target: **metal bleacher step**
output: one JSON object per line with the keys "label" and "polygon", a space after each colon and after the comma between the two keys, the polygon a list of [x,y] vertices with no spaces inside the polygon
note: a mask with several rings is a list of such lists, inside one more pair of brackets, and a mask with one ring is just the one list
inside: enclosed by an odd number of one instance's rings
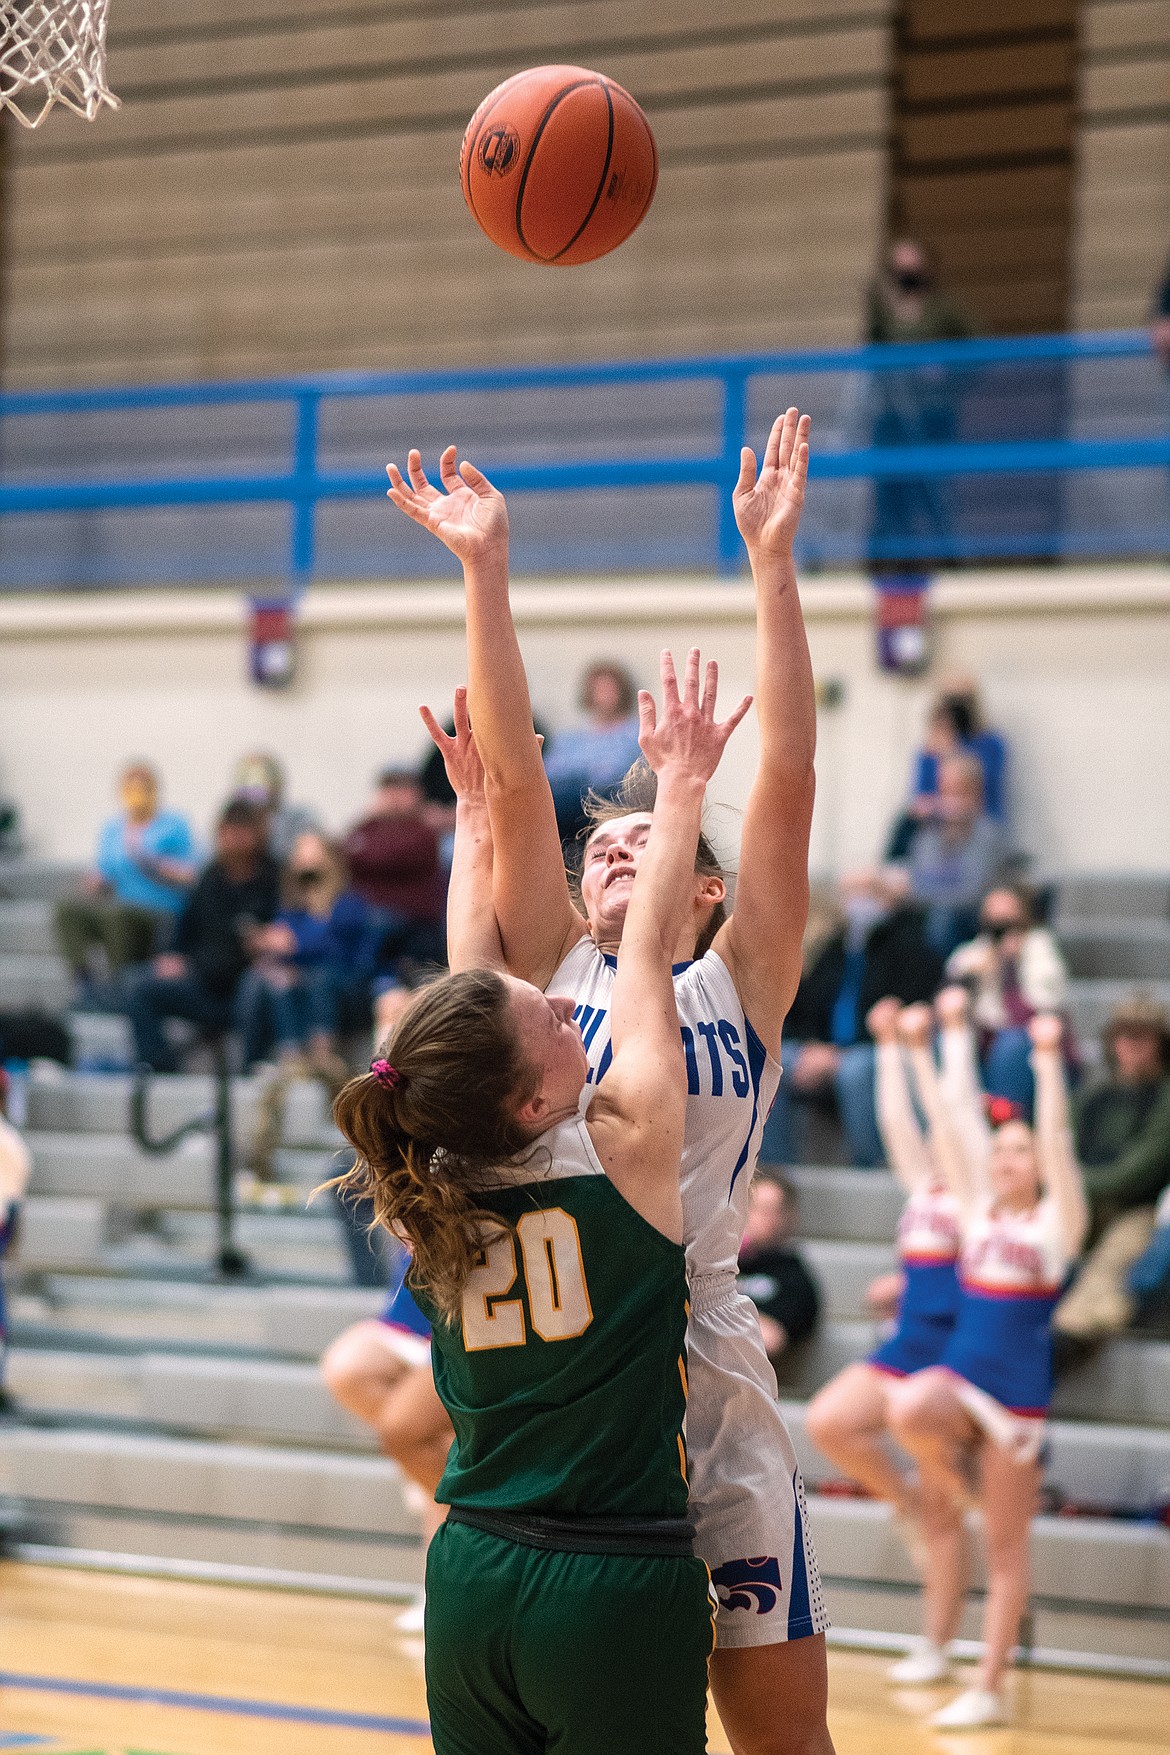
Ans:
{"label": "metal bleacher step", "polygon": [[1062,923],[1058,940],[1073,978],[1111,978],[1140,983],[1170,981],[1170,920],[1146,920],[1122,922],[1100,920],[1078,921]]}
{"label": "metal bleacher step", "polygon": [[[127,1075],[72,1073],[35,1076],[28,1090],[28,1126],[32,1132],[129,1135],[132,1079]],[[215,1099],[212,1078],[201,1075],[160,1075],[151,1080],[148,1095],[148,1118],[152,1132],[164,1133],[209,1112]],[[283,1139],[289,1146],[331,1148],[341,1140],[331,1123],[327,1096],[320,1083],[300,1079],[289,1086],[285,1108]],[[261,1079],[250,1077],[233,1079],[233,1122],[240,1133],[253,1127]]]}
{"label": "metal bleacher step", "polygon": [[[57,954],[53,903],[42,899],[0,900],[0,952]],[[4,881],[0,873],[0,885]]]}
{"label": "metal bleacher step", "polygon": [[86,868],[80,864],[50,862],[23,856],[0,856],[0,897],[4,902],[32,900],[50,903],[74,893]]}
{"label": "metal bleacher step", "polygon": [[385,1301],[383,1292],[344,1285],[326,1287],[205,1285],[165,1280],[131,1280],[75,1275],[46,1276],[35,1293],[23,1293],[12,1300],[12,1338],[17,1348],[130,1345],[203,1349],[218,1347],[253,1348],[277,1358],[316,1360],[336,1335],[356,1321],[377,1315]]}
{"label": "metal bleacher step", "polygon": [[799,1206],[799,1233],[802,1239],[832,1239],[888,1244],[894,1236],[905,1197],[891,1176],[883,1171],[812,1167],[791,1169],[785,1174],[797,1191]]}
{"label": "metal bleacher step", "polygon": [[7,1009],[31,1009],[59,1015],[67,1008],[72,996],[72,982],[67,966],[55,953],[0,951],[0,989]]}
{"label": "metal bleacher step", "polygon": [[421,1581],[423,1552],[416,1519],[403,1503],[401,1475],[389,1460],[313,1449],[286,1450],[262,1445],[203,1441],[150,1434],[48,1429],[9,1424],[0,1447],[0,1494],[10,1501],[8,1522],[21,1541],[42,1548],[97,1550],[105,1553],[377,1581],[409,1591]]}

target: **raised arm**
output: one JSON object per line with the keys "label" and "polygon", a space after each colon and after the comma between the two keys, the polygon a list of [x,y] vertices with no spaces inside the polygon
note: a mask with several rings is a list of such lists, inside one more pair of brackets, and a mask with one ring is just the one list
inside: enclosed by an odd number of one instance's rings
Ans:
{"label": "raised arm", "polygon": [[942,990],[934,1003],[940,1030],[942,1094],[950,1112],[954,1132],[964,1155],[966,1175],[977,1199],[986,1193],[988,1164],[991,1148],[991,1130],[985,1110],[978,1066],[975,1037],[970,1021],[970,1001],[965,987],[953,985]]}
{"label": "raised arm", "polygon": [[933,1014],[928,1006],[921,1004],[905,1008],[900,1017],[900,1031],[908,1050],[918,1095],[926,1118],[929,1149],[934,1165],[965,1213],[972,1213],[978,1204],[979,1188],[972,1177],[955,1124],[955,1119],[941,1086],[931,1049]]}
{"label": "raised arm", "polygon": [[448,735],[428,707],[420,707],[420,716],[443,757],[447,776],[456,796],[456,820],[453,857],[447,899],[448,964],[453,973],[473,968],[504,968],[503,953],[492,900],[492,839],[484,788],[484,774],[468,715],[466,688],[458,688],[454,704],[455,736]]}
{"label": "raised arm", "polygon": [[901,1003],[895,998],[883,998],[872,1007],[865,1021],[875,1044],[875,1106],[879,1130],[888,1163],[896,1179],[908,1195],[930,1182],[932,1174],[930,1154],[911,1100],[898,1033]]}
{"label": "raised arm", "polygon": [[437,536],[462,563],[466,588],[469,696],[482,763],[494,846],[493,896],[503,944],[511,971],[543,988],[570,947],[587,929],[570,896],[553,802],[534,731],[527,679],[511,613],[508,586],[508,517],[504,499],[481,472],[466,460],[457,467],[454,446],[444,450],[440,463],[442,494],[427,481],[417,449],[408,454],[408,480],[391,464],[389,497],[408,517]]}
{"label": "raised arm", "polygon": [[734,911],[714,945],[729,966],[749,1020],[769,1051],[778,1052],[782,1025],[799,983],[803,937],[808,907],[808,849],[813,805],[816,726],[814,685],[793,560],[793,542],[803,505],[808,464],[809,418],[792,408],[773,425],[758,475],[755,454],[745,447],[734,497],[736,519],[748,551],[757,599],[756,696],[760,735],[760,761],[745,811]]}
{"label": "raised arm", "polygon": [[667,1235],[682,1239],[682,1216],[678,1182],[686,1099],[686,1079],[672,974],[673,953],[692,906],[693,874],[706,783],[715,770],[726,742],[751,703],[745,700],[726,722],[717,725],[714,715],[718,668],[709,663],[700,697],[700,653],[690,651],[683,689],[679,690],[670,653],[662,656],[663,705],[660,717],[645,690],[639,696],[640,744],[659,781],[652,824],[631,893],[610,1005],[612,1063],[591,1102],[587,1119],[596,1148],[609,1175],[637,1209]]}
{"label": "raised arm", "polygon": [[1032,1062],[1036,1085],[1036,1141],[1040,1173],[1046,1195],[1054,1202],[1060,1229],[1061,1241],[1070,1261],[1079,1255],[1088,1231],[1089,1218],[1079,1165],[1075,1156],[1061,1048],[1062,1026],[1058,1016],[1043,1013],[1032,1020],[1029,1031],[1033,1045]]}

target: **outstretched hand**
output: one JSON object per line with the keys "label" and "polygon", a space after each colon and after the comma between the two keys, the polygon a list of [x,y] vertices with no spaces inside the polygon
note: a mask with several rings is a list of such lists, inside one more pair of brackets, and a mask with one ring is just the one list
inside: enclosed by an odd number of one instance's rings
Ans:
{"label": "outstretched hand", "polygon": [[447,447],[440,457],[440,475],[445,491],[441,493],[429,481],[423,469],[419,450],[413,448],[408,454],[408,479],[404,478],[395,463],[386,467],[391,484],[387,495],[408,518],[435,534],[465,565],[507,555],[509,525],[505,499],[482,472],[467,460],[456,466],[456,447]]}
{"label": "outstretched hand", "polygon": [[442,755],[447,776],[458,800],[471,800],[484,797],[485,787],[484,769],[471,728],[467,707],[467,688],[462,686],[455,691],[454,708],[455,735],[448,734],[427,706],[419,706],[420,715],[434,743]]}
{"label": "outstretched hand", "polygon": [[683,687],[680,692],[672,655],[667,649],[661,654],[662,706],[660,715],[652,695],[646,690],[639,691],[639,743],[649,765],[660,778],[667,772],[706,781],[714,774],[728,740],[753,703],[748,695],[724,723],[717,723],[714,716],[718,679],[718,663],[709,660],[700,697],[700,652],[694,647],[688,654]]}
{"label": "outstretched hand", "polygon": [[733,493],[733,504],[737,525],[750,554],[775,557],[790,556],[804,502],[808,465],[811,418],[792,406],[773,423],[758,474],[755,453],[749,446],[742,449],[740,475]]}

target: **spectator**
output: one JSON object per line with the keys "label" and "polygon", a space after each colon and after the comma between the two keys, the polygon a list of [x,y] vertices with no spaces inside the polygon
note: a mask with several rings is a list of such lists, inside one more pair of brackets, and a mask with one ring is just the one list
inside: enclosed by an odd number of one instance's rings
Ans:
{"label": "spectator", "polygon": [[889,994],[907,1004],[931,1000],[942,976],[943,960],[926,941],[922,911],[908,900],[905,874],[899,867],[854,873],[841,884],[842,923],[827,937],[803,976],[787,1020],[783,1057],[785,1074],[764,1133],[760,1159],[767,1164],[790,1164],[800,1160],[795,1101],[834,1098],[847,1136],[853,1164],[875,1168],[885,1163],[874,1105],[875,1058],[865,1019],[876,1000]]}
{"label": "spectator", "polygon": [[1035,923],[1030,894],[1022,885],[1001,885],[987,893],[980,907],[978,936],[953,951],[946,965],[947,979],[968,985],[972,995],[971,1019],[979,1033],[983,1082],[989,1094],[1005,1098],[1031,1116],[1034,1092],[1028,1024],[1039,1012],[1061,1012],[1067,999],[1068,976],[1062,955],[1051,932]]}
{"label": "spectator", "polygon": [[166,943],[196,874],[195,847],[189,823],[180,813],[160,809],[158,775],[148,763],[134,761],[125,768],[120,779],[121,810],[100,831],[95,868],[83,878],[83,896],[63,900],[56,910],[56,928],[61,951],[77,979],[91,978],[91,956],[96,950],[104,954],[105,973],[116,975],[128,966],[143,962]]}
{"label": "spectator", "polygon": [[919,824],[936,818],[938,807],[938,773],[940,760],[962,753],[977,757],[983,771],[985,809],[989,817],[1004,825],[1007,819],[1007,747],[1002,735],[985,725],[974,679],[956,675],[931,702],[924,745],[915,753],[909,802],[894,826],[886,852],[887,860],[904,859]]}
{"label": "spectator", "polygon": [[1054,1328],[1064,1340],[1065,1356],[1125,1328],[1135,1312],[1134,1298],[1127,1283],[1130,1271],[1154,1238],[1156,1207],[1170,1180],[1170,1013],[1140,992],[1117,1006],[1104,1033],[1107,1072],[1080,1092],[1073,1109],[1073,1130],[1092,1218],[1091,1247],[1073,1285],[1055,1311]]}
{"label": "spectator", "polygon": [[582,679],[580,705],[588,719],[584,725],[558,732],[545,753],[545,768],[552,790],[563,841],[573,841],[585,825],[583,800],[590,791],[604,794],[619,785],[629,768],[639,759],[637,692],[628,670],[615,663],[603,661],[591,665]]}
{"label": "spectator", "polygon": [[1133,1265],[1128,1276],[1128,1290],[1135,1303],[1135,1314],[1138,1320],[1158,1322],[1164,1327],[1170,1327],[1170,1184],[1163,1191],[1155,1211],[1155,1223],[1149,1244]]}
{"label": "spectator", "polygon": [[[871,343],[920,343],[964,339],[970,328],[953,302],[937,289],[935,273],[924,246],[914,240],[900,238],[891,245],[878,278],[868,292],[866,339]],[[938,478],[879,477],[874,486],[874,520],[871,536],[871,560],[875,574],[921,576],[931,562],[923,543],[938,537],[940,554],[945,556],[951,521],[946,485]],[[880,372],[870,380],[875,403],[870,442],[877,447],[944,444],[954,440],[956,424],[951,374],[944,367],[930,366]]]}
{"label": "spectator", "polygon": [[439,836],[428,818],[426,802],[417,775],[409,770],[388,769],[379,776],[367,815],[347,833],[341,851],[350,871],[353,890],[384,916],[383,964],[403,958],[415,963],[444,961],[445,881],[440,858]]}
{"label": "spectator", "polygon": [[1164,275],[1155,295],[1151,329],[1151,343],[1164,368],[1170,373],[1170,263],[1168,261]]}
{"label": "spectator", "polygon": [[820,1299],[818,1287],[801,1255],[791,1245],[797,1222],[796,1197],[790,1183],[759,1173],[751,1186],[748,1215],[739,1258],[738,1287],[756,1306],[765,1349],[773,1363],[789,1348],[810,1337],[819,1317]]}
{"label": "spectator", "polygon": [[215,833],[215,856],[196,881],[177,922],[172,951],[160,956],[127,986],[126,1009],[133,1026],[138,1057],[158,1071],[175,1071],[177,1057],[162,1028],[165,1018],[182,1018],[214,1033],[230,1025],[237,986],[248,964],[256,929],[273,920],[279,901],[279,869],[267,851],[265,814],[259,806],[236,798],[224,808]]}
{"label": "spectator", "polygon": [[233,770],[231,794],[258,806],[265,813],[269,853],[282,867],[290,858],[294,844],[301,834],[320,830],[316,815],[308,807],[289,804],[285,799],[286,781],[282,765],[274,755],[260,751],[242,756]]}
{"label": "spectator", "polygon": [[932,947],[944,957],[976,931],[981,898],[1003,878],[1008,862],[1008,847],[1004,830],[983,811],[983,771],[977,758],[966,753],[945,757],[939,764],[936,816],[917,830],[909,847],[910,888],[915,899],[926,907],[926,932]]}
{"label": "spectator", "polygon": [[351,1030],[368,1029],[371,1021],[371,988],[385,927],[380,915],[349,885],[348,874],[338,850],[315,830],[298,836],[282,877],[282,907],[272,924],[257,928],[251,938],[252,966],[242,978],[235,1010],[243,1036],[245,1067],[266,1056],[274,1043],[281,1060],[298,1073],[318,1075],[338,1090],[349,1072],[338,1052],[338,1035]]}

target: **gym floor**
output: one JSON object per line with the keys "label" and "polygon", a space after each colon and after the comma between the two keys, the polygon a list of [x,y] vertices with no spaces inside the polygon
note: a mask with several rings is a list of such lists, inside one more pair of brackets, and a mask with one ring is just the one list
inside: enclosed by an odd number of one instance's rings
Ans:
{"label": "gym floor", "polygon": [[[427,1733],[421,1643],[395,1634],[392,1607],[382,1603],[0,1563],[0,1751],[26,1749],[57,1755],[367,1755],[425,1755],[432,1747]],[[1033,1671],[1015,1679],[1019,1722],[1010,1730],[945,1737],[928,1731],[924,1714],[947,1697],[947,1690],[894,1691],[882,1683],[886,1657],[835,1650],[831,1655],[831,1725],[839,1755],[907,1755],[940,1750],[946,1755],[1156,1755],[1170,1750],[1170,1685]],[[711,1755],[726,1755],[727,1741],[713,1720]]]}

